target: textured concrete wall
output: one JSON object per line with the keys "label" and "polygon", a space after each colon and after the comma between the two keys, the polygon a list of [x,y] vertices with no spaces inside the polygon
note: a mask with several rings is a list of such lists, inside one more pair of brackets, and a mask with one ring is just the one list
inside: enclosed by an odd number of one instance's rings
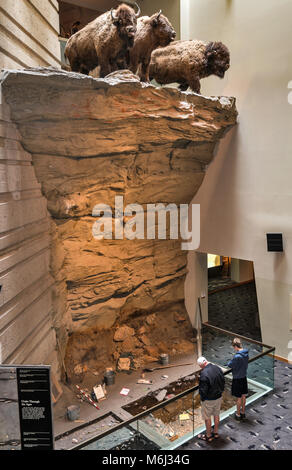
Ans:
{"label": "textured concrete wall", "polygon": [[249,261],[245,260],[236,259],[232,258],[231,263],[231,279],[237,282],[243,282],[251,280],[254,278],[253,263]]}
{"label": "textured concrete wall", "polygon": [[49,273],[50,265],[50,219],[47,212],[46,201],[41,192],[40,185],[37,181],[31,159],[31,155],[24,150],[20,142],[20,137],[15,125],[11,123],[9,109],[4,102],[0,87],[0,246],[0,347],[2,363],[17,364],[28,363],[32,364],[49,363],[56,366],[55,333],[52,327],[52,279]]}
{"label": "textured concrete wall", "polygon": [[1,0],[0,5],[0,68],[10,68],[12,69],[30,66],[60,66],[60,47],[58,38],[59,32],[59,15],[58,10],[59,6],[57,0]]}
{"label": "textured concrete wall", "polygon": [[[40,186],[36,179],[30,156],[22,147],[17,130],[10,120],[10,113],[0,94],[0,280],[0,341],[1,363],[29,363],[33,364],[48,363],[57,367],[55,332],[52,328],[52,279],[50,275],[50,219],[47,212],[46,201],[42,196]],[[59,23],[58,4],[57,0],[1,0],[0,7],[0,68],[20,68],[28,66],[60,66]]]}

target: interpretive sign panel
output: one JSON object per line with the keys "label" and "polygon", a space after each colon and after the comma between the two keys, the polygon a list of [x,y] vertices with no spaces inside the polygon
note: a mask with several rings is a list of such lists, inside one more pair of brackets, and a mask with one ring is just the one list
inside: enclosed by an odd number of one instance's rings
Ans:
{"label": "interpretive sign panel", "polygon": [[52,416],[50,377],[50,367],[33,368],[27,367],[17,367],[17,373],[18,395],[20,419],[21,441],[21,446],[23,450],[44,449],[48,450],[53,449]]}
{"label": "interpretive sign panel", "polygon": [[2,430],[0,433],[0,448],[5,449],[11,448],[25,450],[50,450],[54,448],[54,443],[52,419],[51,391],[50,370],[50,366],[12,366],[6,367],[0,366],[0,408],[0,422]]}

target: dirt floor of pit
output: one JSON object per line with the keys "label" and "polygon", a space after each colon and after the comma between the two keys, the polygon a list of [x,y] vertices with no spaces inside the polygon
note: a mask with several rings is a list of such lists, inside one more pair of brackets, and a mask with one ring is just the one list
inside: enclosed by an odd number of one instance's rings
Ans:
{"label": "dirt floor of pit", "polygon": [[[77,398],[78,392],[75,384],[62,384],[63,394],[53,408],[54,422],[54,433],[57,443],[56,448],[69,448],[91,437],[91,433],[77,438],[70,432],[111,413],[118,419],[123,421],[131,418],[133,416],[122,408],[127,405],[147,395],[149,392],[165,388],[172,382],[192,374],[199,369],[196,363],[197,358],[195,354],[189,354],[170,358],[170,364],[192,363],[187,366],[181,366],[145,373],[145,379],[152,380],[152,384],[138,384],[137,382],[141,377],[142,369],[134,371],[130,374],[123,372],[117,373],[114,384],[106,387],[107,392],[106,399],[97,404],[100,409],[98,410],[88,403]],[[80,418],[76,421],[69,421],[66,416],[67,407],[71,405],[78,405],[80,408]],[[79,384],[81,388],[91,391],[93,386],[99,384],[100,380],[93,376],[92,380],[88,383]],[[125,387],[129,388],[131,392],[126,396],[121,395],[120,391]],[[100,430],[96,423],[96,434],[105,430],[100,420]],[[57,437],[69,431],[70,435],[60,439]],[[158,364],[153,364],[153,366],[161,366]],[[162,377],[167,374],[167,379]]]}

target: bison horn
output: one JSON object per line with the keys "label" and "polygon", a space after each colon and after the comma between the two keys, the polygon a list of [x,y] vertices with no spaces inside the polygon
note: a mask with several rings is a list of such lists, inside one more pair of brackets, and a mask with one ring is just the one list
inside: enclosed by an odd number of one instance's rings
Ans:
{"label": "bison horn", "polygon": [[136,14],[136,17],[139,17],[141,12],[140,6],[135,2],[136,7],[137,5],[138,10]]}
{"label": "bison horn", "polygon": [[162,12],[162,11],[161,9],[157,15],[157,20],[159,18]]}
{"label": "bison horn", "polygon": [[114,22],[118,21],[118,17],[113,14],[113,10],[114,10],[112,7],[111,11],[111,15],[113,22]]}

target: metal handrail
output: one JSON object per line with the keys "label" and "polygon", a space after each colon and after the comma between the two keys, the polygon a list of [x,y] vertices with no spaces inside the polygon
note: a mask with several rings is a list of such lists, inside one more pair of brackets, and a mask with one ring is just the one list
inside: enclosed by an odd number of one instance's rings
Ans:
{"label": "metal handrail", "polygon": [[[148,415],[189,394],[199,390],[199,385],[195,385],[197,386],[192,387],[169,399],[157,404],[150,408],[129,419],[122,422],[108,430],[89,439],[69,449],[70,450],[78,450],[109,435],[122,428],[126,427],[134,422],[139,420]],[[209,328],[213,328],[234,337],[239,337],[243,338],[252,343],[256,343],[264,347],[269,348],[267,351],[262,352],[250,359],[249,359],[248,363],[254,362],[256,360],[275,351],[275,347],[265,345],[262,343],[244,337],[221,329],[207,323],[202,323]],[[229,375],[232,371],[229,367],[224,373],[224,375]],[[197,374],[201,371],[196,371],[195,374]]]}
{"label": "metal handrail", "polygon": [[208,322],[204,322],[203,321],[202,326],[208,326],[206,327],[212,328],[229,336],[231,336],[243,339],[251,343],[257,344],[263,347],[270,348],[272,347],[269,345],[267,345],[256,340],[251,339],[239,334],[228,331],[221,328],[213,325]]}

